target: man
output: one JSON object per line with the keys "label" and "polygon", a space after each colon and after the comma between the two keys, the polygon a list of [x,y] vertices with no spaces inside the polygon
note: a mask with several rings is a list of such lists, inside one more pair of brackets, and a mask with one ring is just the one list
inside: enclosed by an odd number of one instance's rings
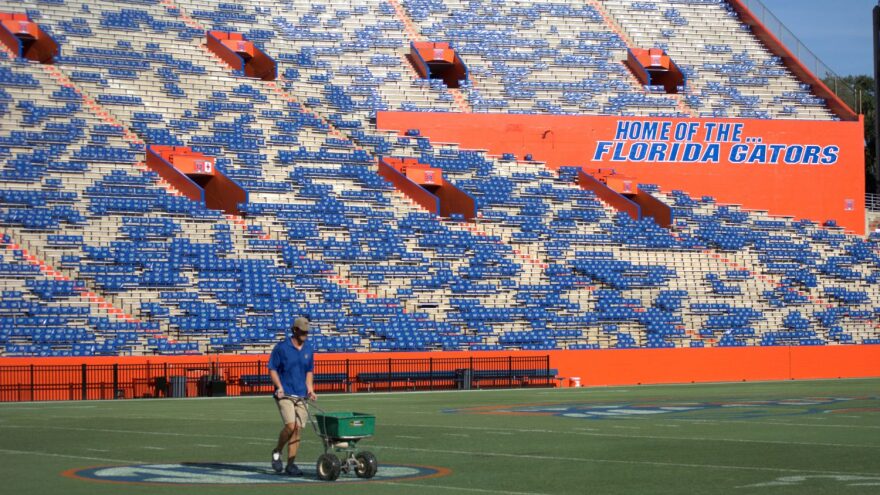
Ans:
{"label": "man", "polygon": [[[268,363],[269,373],[276,390],[274,396],[278,408],[285,426],[280,433],[277,446],[272,453],[272,467],[278,474],[283,471],[292,476],[302,476],[302,472],[295,463],[302,430],[308,418],[305,400],[316,400],[313,385],[313,372],[314,356],[310,345],[306,343],[310,323],[306,317],[298,317],[293,323],[291,336],[278,343],[273,350]],[[281,454],[286,443],[288,447],[288,458],[286,468],[283,466]]]}

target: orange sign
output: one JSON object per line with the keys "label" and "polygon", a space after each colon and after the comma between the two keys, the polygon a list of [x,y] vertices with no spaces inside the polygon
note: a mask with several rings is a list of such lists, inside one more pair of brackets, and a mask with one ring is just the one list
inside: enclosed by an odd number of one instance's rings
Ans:
{"label": "orange sign", "polygon": [[492,154],[514,153],[519,159],[529,154],[553,169],[566,165],[612,169],[633,179],[636,184],[656,184],[666,191],[678,189],[697,197],[711,195],[719,202],[822,222],[832,219],[852,232],[864,233],[864,149],[863,122],[780,120],[651,118],[593,116],[430,113],[426,112],[379,112],[376,123],[380,129],[404,131],[415,128],[434,141],[459,143],[463,148],[486,149]]}
{"label": "orange sign", "polygon": [[443,181],[442,176],[442,170],[437,168],[423,167],[415,167],[411,166],[406,168],[406,174],[407,178],[420,185],[442,185]]}
{"label": "orange sign", "polygon": [[211,176],[215,175],[214,158],[188,154],[186,155],[171,155],[171,161],[175,168],[182,173],[189,175],[207,175]]}
{"label": "orange sign", "polygon": [[12,33],[19,36],[26,36],[34,38],[39,38],[39,27],[34,23],[29,21],[13,20],[3,20],[2,23],[4,27]]}

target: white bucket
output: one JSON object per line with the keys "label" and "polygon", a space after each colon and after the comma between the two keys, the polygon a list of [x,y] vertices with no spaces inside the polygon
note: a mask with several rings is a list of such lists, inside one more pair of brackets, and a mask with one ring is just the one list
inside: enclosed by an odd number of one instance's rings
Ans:
{"label": "white bucket", "polygon": [[571,377],[570,380],[570,387],[576,388],[580,388],[581,386],[581,378],[579,377]]}

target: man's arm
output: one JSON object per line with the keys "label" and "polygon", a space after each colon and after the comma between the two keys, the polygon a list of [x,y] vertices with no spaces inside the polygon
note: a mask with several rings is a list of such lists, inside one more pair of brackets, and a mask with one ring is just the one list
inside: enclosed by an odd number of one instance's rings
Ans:
{"label": "man's arm", "polygon": [[276,370],[270,368],[269,374],[272,381],[276,388],[275,396],[279,399],[283,397],[285,393],[278,374]]}
{"label": "man's arm", "polygon": [[314,400],[316,399],[316,394],[314,393],[313,380],[314,375],[312,371],[308,371],[306,375],[306,379],[307,393],[309,399]]}

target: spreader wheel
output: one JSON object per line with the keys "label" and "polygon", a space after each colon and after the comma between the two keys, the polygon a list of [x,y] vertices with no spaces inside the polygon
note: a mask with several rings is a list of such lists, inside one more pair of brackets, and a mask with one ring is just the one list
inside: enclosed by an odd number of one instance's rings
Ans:
{"label": "spreader wheel", "polygon": [[378,462],[375,455],[368,451],[363,451],[356,454],[355,458],[357,462],[357,465],[355,469],[355,473],[358,477],[368,479],[374,477],[378,469]]}
{"label": "spreader wheel", "polygon": [[316,469],[318,478],[323,481],[334,481],[339,477],[341,470],[341,463],[336,455],[329,453],[324,453],[318,459]]}

